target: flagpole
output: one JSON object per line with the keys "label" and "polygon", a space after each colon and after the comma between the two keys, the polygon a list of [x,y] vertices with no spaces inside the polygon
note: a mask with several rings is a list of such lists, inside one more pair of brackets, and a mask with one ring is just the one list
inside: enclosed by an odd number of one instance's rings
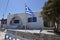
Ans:
{"label": "flagpole", "polygon": [[26,2],[25,5],[25,14],[26,18],[25,29],[26,30],[27,23],[27,19],[26,8]]}
{"label": "flagpole", "polygon": [[[33,12],[31,10],[26,4],[25,2],[25,17],[26,17],[25,21],[26,19],[25,23],[26,21],[25,26],[25,31],[27,28],[27,23],[28,19],[26,18],[28,18],[27,15],[27,14],[33,16],[34,16]],[[31,18],[33,19],[33,17]],[[32,20],[32,21],[33,21],[34,20]]]}

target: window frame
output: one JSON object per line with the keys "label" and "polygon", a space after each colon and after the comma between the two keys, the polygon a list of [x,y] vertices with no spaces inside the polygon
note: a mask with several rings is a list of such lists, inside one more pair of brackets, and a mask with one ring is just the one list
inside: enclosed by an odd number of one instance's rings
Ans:
{"label": "window frame", "polygon": [[[17,23],[19,24],[19,20],[14,20],[14,22],[13,23],[17,24]],[[16,21],[16,22],[15,21]]]}
{"label": "window frame", "polygon": [[[28,22],[33,22],[37,22],[37,17],[29,17],[28,20]],[[35,20],[36,21],[34,21],[34,20]]]}

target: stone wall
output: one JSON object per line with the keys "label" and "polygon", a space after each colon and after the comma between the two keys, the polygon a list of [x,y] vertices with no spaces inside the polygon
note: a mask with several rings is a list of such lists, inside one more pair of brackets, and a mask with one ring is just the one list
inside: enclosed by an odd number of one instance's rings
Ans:
{"label": "stone wall", "polygon": [[53,30],[55,28],[53,27],[43,27],[44,30]]}
{"label": "stone wall", "polygon": [[41,34],[37,34],[33,33],[35,34],[30,33],[20,32],[12,32],[8,31],[8,32],[13,34],[16,35],[21,36],[21,37],[30,39],[35,40],[60,40],[60,35],[55,35],[57,34],[53,35],[47,34],[39,33]]}

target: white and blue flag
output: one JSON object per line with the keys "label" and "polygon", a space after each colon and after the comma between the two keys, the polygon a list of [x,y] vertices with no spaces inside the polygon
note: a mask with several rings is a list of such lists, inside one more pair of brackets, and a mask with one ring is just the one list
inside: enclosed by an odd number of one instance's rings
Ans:
{"label": "white and blue flag", "polygon": [[30,8],[25,4],[25,10],[28,15],[33,16],[34,16],[34,14]]}

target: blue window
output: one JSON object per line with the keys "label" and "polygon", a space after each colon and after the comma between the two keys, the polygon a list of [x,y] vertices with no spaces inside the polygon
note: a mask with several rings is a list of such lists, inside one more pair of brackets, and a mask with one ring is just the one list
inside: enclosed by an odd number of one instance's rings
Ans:
{"label": "blue window", "polygon": [[37,18],[35,17],[33,17],[33,22],[37,22]]}
{"label": "blue window", "polygon": [[32,22],[32,18],[28,18],[28,22]]}
{"label": "blue window", "polygon": [[14,20],[14,23],[19,23],[19,20]]}
{"label": "blue window", "polygon": [[35,17],[30,17],[29,19],[28,17],[28,22],[37,22],[37,18]]}

